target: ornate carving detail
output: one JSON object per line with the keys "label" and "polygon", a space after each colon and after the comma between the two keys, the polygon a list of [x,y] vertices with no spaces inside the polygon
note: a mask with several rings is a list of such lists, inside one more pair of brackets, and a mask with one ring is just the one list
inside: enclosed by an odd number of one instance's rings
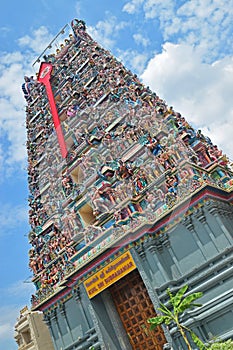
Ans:
{"label": "ornate carving detail", "polygon": [[203,224],[206,224],[207,223],[205,215],[204,211],[203,213],[203,208],[199,208],[195,210],[194,213],[195,217]]}
{"label": "ornate carving detail", "polygon": [[81,294],[79,286],[77,287],[75,287],[72,291],[73,296],[76,302],[79,302],[81,299]]}
{"label": "ornate carving detail", "polygon": [[59,310],[62,316],[66,317],[66,312],[65,305],[61,302],[59,305]]}
{"label": "ornate carving detail", "polygon": [[161,234],[153,238],[154,239],[150,242],[153,243],[149,245],[147,249],[151,252],[153,253],[153,252],[157,251],[161,253],[162,252],[164,248],[166,248],[170,247],[170,242],[169,237],[167,233],[163,233],[165,234]]}
{"label": "ornate carving detail", "polygon": [[168,234],[169,233],[165,233],[161,235],[160,234],[159,239],[160,241],[165,248],[169,248],[170,246],[170,240]]}
{"label": "ornate carving detail", "polygon": [[152,253],[152,254],[156,252],[157,250],[156,244],[152,241],[146,246],[146,248],[147,250]]}
{"label": "ornate carving detail", "polygon": [[57,319],[57,310],[55,309],[53,309],[50,314],[50,318],[51,320],[56,322],[56,324],[58,320]]}
{"label": "ornate carving detail", "polygon": [[146,260],[146,255],[143,243],[142,244],[135,247],[135,249],[137,252],[140,258],[144,261]]}
{"label": "ornate carving detail", "polygon": [[206,207],[208,208],[209,213],[210,213],[215,216],[217,215],[226,216],[232,215],[233,211],[232,212],[232,208],[228,203],[224,203],[219,201],[209,201],[206,203]]}
{"label": "ornate carving detail", "polygon": [[51,326],[51,320],[49,315],[44,313],[43,316],[43,320],[50,329]]}
{"label": "ornate carving detail", "polygon": [[194,230],[194,225],[191,217],[190,215],[185,217],[184,217],[183,221],[183,225],[190,231],[193,232]]}

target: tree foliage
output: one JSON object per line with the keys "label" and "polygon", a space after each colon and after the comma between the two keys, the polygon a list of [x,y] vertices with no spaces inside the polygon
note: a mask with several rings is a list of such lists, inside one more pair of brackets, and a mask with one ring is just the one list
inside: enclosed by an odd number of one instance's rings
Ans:
{"label": "tree foliage", "polygon": [[160,307],[158,309],[162,314],[152,318],[150,318],[146,321],[151,324],[151,330],[158,326],[162,324],[170,325],[168,324],[175,323],[185,342],[189,350],[193,350],[192,349],[186,333],[189,333],[194,343],[198,346],[200,350],[204,350],[208,348],[205,345],[197,336],[193,331],[180,323],[180,316],[187,310],[197,307],[202,306],[202,305],[195,302],[198,298],[202,297],[203,293],[201,292],[194,293],[184,296],[188,289],[187,284],[179,289],[177,293],[173,295],[169,289],[167,289],[167,293],[169,297],[168,303],[169,307],[162,303],[160,303]]}
{"label": "tree foliage", "polygon": [[212,344],[207,348],[210,350],[233,350],[233,340],[229,340],[225,342],[216,342]]}

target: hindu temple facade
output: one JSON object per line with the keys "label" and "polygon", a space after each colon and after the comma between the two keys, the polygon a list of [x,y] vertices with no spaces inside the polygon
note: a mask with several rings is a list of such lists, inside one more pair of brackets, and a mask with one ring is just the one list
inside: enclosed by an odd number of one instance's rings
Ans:
{"label": "hindu temple facade", "polygon": [[169,329],[164,327],[151,331],[146,319],[155,316],[160,301],[167,303],[167,287],[174,293],[185,284],[189,284],[189,292],[202,291],[204,295],[201,300],[203,306],[193,310],[183,316],[183,322],[194,330],[205,342],[213,336],[225,339],[233,337],[233,245],[233,218],[232,213],[233,189],[232,163],[212,141],[199,130],[195,130],[186,120],[155,93],[141,83],[137,76],[127,69],[110,53],[93,40],[87,32],[85,22],[76,19],[60,31],[36,62],[40,64],[36,77],[26,77],[22,87],[27,104],[26,111],[28,163],[30,241],[29,264],[36,290],[32,298],[32,310],[42,310],[56,350],[93,349],[129,350],[152,349],[162,350],[165,343],[170,343],[176,350],[185,348],[175,326]]}

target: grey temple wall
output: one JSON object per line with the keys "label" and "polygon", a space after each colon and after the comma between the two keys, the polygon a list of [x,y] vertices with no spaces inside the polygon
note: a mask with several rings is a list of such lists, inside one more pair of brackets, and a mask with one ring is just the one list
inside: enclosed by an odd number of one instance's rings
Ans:
{"label": "grey temple wall", "polygon": [[[141,265],[140,271],[144,271],[144,275],[141,273],[144,283],[151,286],[155,295],[165,304],[167,301],[166,289],[169,287],[175,293],[183,284],[188,284],[190,292],[202,291],[204,294],[200,301],[204,305],[200,308],[197,308],[183,316],[183,323],[192,328],[200,337],[206,341],[212,337],[218,337],[224,339],[229,338],[233,336],[233,223],[232,206],[220,202],[208,201],[205,206],[197,210],[191,215],[184,217],[181,223],[159,238],[149,240],[137,249],[137,255],[139,258],[137,265]],[[170,330],[173,338],[173,345],[175,349],[182,349],[183,344],[175,328]]]}
{"label": "grey temple wall", "polygon": [[[167,300],[166,288],[170,288],[173,293],[185,284],[189,284],[190,292],[202,291],[204,295],[199,301],[204,305],[184,315],[183,322],[194,330],[205,341],[214,336],[226,339],[233,336],[233,251],[232,243],[233,233],[233,223],[232,206],[224,203],[210,200],[204,206],[197,209],[190,215],[184,216],[181,222],[163,235],[148,239],[135,248],[131,249],[132,254],[155,308],[159,307],[159,300],[166,304]],[[91,349],[91,345],[96,349],[122,350],[131,348],[108,291],[104,291],[90,301],[82,284],[71,298],[45,317],[50,328],[56,350]],[[184,345],[175,327],[169,331],[164,327],[166,338],[173,346],[175,350],[181,350]]]}

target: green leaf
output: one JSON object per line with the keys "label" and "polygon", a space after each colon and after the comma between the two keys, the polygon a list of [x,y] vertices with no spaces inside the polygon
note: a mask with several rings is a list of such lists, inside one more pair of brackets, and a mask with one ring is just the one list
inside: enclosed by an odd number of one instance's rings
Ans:
{"label": "green leaf", "polygon": [[167,318],[167,321],[166,319],[164,323],[167,325],[169,325],[172,321],[172,319],[171,318]]}
{"label": "green leaf", "polygon": [[204,304],[193,303],[190,305],[193,307],[200,307]]}
{"label": "green leaf", "polygon": [[173,298],[173,294],[171,293],[170,288],[167,288],[167,292],[166,290],[168,297],[169,295],[170,300]]}
{"label": "green leaf", "polygon": [[166,315],[172,317],[173,316],[171,311],[163,304],[161,302],[160,307],[160,308],[157,309]]}
{"label": "green leaf", "polygon": [[157,317],[150,318],[146,321],[151,324],[151,329],[153,329],[158,326],[162,324],[163,323],[167,322],[169,318],[166,316],[155,316]]}
{"label": "green leaf", "polygon": [[224,342],[222,341],[218,342],[214,342],[212,345],[208,346],[208,349],[213,350],[232,350],[233,348],[233,341],[230,339]]}
{"label": "green leaf", "polygon": [[195,305],[191,303],[193,302],[193,301],[201,297],[202,297],[203,293],[201,292],[196,292],[198,293],[194,293],[189,295],[183,299],[183,300],[178,307],[178,312],[181,313],[182,313],[187,309]]}
{"label": "green leaf", "polygon": [[166,316],[155,316],[157,317],[149,318],[147,321],[148,323],[155,324],[159,325],[160,324],[164,322],[164,319],[166,319]]}
{"label": "green leaf", "polygon": [[190,331],[190,336],[191,334],[192,339],[197,346],[198,346],[200,350],[204,350],[208,348],[205,346],[205,345],[193,331]]}
{"label": "green leaf", "polygon": [[174,308],[178,308],[177,307],[181,302],[184,295],[188,288],[188,285],[186,285],[179,289],[179,290],[171,299],[170,297],[170,302],[173,306]]}

